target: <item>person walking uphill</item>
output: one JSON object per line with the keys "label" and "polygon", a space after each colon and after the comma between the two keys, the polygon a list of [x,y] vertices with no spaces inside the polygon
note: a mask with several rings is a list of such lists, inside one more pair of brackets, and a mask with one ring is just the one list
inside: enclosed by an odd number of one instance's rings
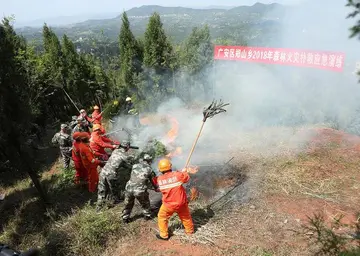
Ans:
{"label": "person walking uphill", "polygon": [[185,189],[182,185],[190,180],[190,177],[187,170],[181,171],[172,171],[172,162],[168,159],[165,158],[159,161],[158,165],[159,171],[163,174],[153,179],[156,186],[158,186],[160,191],[162,194],[162,205],[160,208],[158,215],[158,223],[160,234],[155,235],[157,238],[163,240],[169,240],[168,227],[168,222],[171,216],[175,213],[177,213],[181,221],[184,226],[186,234],[190,234],[194,233],[194,227],[192,219],[188,205],[187,197]]}
{"label": "person walking uphill", "polygon": [[66,124],[61,124],[61,128],[60,132],[56,133],[52,139],[52,143],[55,144],[59,144],[62,157],[63,161],[63,165],[65,169],[68,169],[70,164],[71,157],[72,143],[71,137],[68,131],[68,125]]}

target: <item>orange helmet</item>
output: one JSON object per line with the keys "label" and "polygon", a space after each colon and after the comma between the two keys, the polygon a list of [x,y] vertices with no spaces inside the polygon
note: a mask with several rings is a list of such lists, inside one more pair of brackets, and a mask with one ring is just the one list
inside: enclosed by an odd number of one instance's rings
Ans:
{"label": "orange helmet", "polygon": [[99,108],[96,104],[93,108],[95,110],[99,110]]}
{"label": "orange helmet", "polygon": [[72,137],[74,140],[79,139],[81,136],[81,132],[75,132]]}
{"label": "orange helmet", "polygon": [[158,168],[160,172],[164,172],[168,171],[172,169],[172,164],[170,160],[166,158],[162,159],[161,159],[158,164]]}
{"label": "orange helmet", "polygon": [[92,129],[94,130],[92,131],[96,131],[101,129],[101,124],[94,124]]}

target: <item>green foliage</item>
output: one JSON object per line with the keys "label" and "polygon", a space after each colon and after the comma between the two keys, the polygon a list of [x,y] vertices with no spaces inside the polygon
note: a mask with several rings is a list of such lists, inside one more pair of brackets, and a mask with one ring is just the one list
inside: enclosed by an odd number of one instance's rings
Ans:
{"label": "green foliage", "polygon": [[130,24],[126,12],[124,12],[122,16],[122,25],[120,31],[119,39],[120,53],[120,66],[122,82],[126,86],[131,90],[135,90],[136,92],[137,85],[134,80],[134,76],[141,71],[142,53],[141,47],[138,42],[135,38],[130,29]]}
{"label": "green foliage", "polygon": [[62,171],[61,173],[57,175],[57,180],[56,184],[57,188],[61,189],[65,189],[68,187],[72,186],[74,183],[75,169],[71,168],[69,169],[62,169]]}
{"label": "green foliage", "polygon": [[163,157],[168,153],[164,144],[157,140],[154,140],[149,143],[140,155],[140,157],[144,154],[146,153],[152,156],[153,159],[157,159],[158,158]]}
{"label": "green foliage", "polygon": [[56,227],[50,231],[49,238],[49,243],[44,253],[50,253],[46,255],[71,255],[88,256],[103,255],[105,248],[109,245],[113,245],[120,237],[130,237],[134,235],[138,232],[138,228],[134,226],[135,224],[124,225],[120,220],[118,212],[112,210],[97,213],[94,208],[89,205],[87,205],[73,215],[63,219],[63,220],[57,224],[62,227],[60,229]]}
{"label": "green foliage", "polygon": [[172,47],[166,36],[159,14],[155,12],[150,18],[147,28],[145,32],[145,36],[144,45],[145,43],[144,52],[144,64],[146,67],[153,68],[157,71],[161,71],[165,68],[169,68],[171,63]]}
{"label": "green foliage", "polygon": [[[353,18],[358,17],[356,16],[360,14],[360,4],[358,1],[356,2],[353,0],[348,0],[348,4],[345,6],[351,7],[355,10],[349,14],[348,17],[349,18]],[[358,20],[356,24],[354,26],[350,28],[351,33],[351,37],[352,37],[356,36],[360,34],[360,20]]]}
{"label": "green foliage", "polygon": [[[360,248],[359,244],[360,240],[360,223],[355,223],[354,225],[350,226],[341,222],[342,216],[334,220],[329,227],[325,223],[324,216],[316,213],[313,217],[309,217],[309,224],[306,228],[306,233],[311,234],[310,239],[313,242],[318,246],[318,251],[315,255],[343,255],[341,256],[350,255],[356,255],[360,252]],[[355,234],[354,238],[349,237],[350,234],[336,233],[335,230],[339,230],[340,228],[353,231]],[[357,246],[356,244],[352,242],[357,242]]]}

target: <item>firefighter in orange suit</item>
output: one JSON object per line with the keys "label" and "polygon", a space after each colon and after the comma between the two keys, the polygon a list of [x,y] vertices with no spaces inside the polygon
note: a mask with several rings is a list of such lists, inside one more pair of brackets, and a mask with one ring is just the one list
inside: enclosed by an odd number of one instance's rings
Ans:
{"label": "firefighter in orange suit", "polygon": [[96,104],[93,109],[94,109],[93,113],[92,114],[92,123],[95,124],[101,124],[102,122],[102,113],[101,113],[99,108]]}
{"label": "firefighter in orange suit", "polygon": [[97,170],[97,168],[100,164],[100,166],[104,166],[104,162],[99,160],[95,158],[95,154],[94,153],[91,149],[89,145],[89,141],[90,137],[87,133],[83,132],[81,138],[82,136],[82,142],[79,147],[80,155],[83,165],[86,169],[88,174],[88,188],[89,192],[94,192],[96,191],[99,179],[99,176]]}
{"label": "firefighter in orange suit", "polygon": [[182,185],[188,182],[190,178],[189,173],[185,170],[181,171],[172,171],[172,164],[170,160],[166,158],[163,159],[158,162],[158,168],[162,175],[154,178],[154,182],[158,187],[159,190],[162,194],[162,205],[159,211],[158,216],[158,223],[160,234],[155,235],[157,238],[163,240],[169,240],[168,227],[168,222],[171,216],[175,213],[177,213],[181,221],[184,226],[186,234],[190,234],[194,233],[194,227],[188,204],[186,192]]}

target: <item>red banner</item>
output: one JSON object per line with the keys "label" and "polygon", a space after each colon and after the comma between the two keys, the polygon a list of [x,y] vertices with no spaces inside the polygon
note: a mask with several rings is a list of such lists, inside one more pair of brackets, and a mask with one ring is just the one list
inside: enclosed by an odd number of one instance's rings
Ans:
{"label": "red banner", "polygon": [[240,46],[214,46],[214,58],[218,60],[231,60],[275,64],[307,67],[324,69],[336,71],[342,71],[344,64],[345,54],[339,52],[317,51],[304,50],[281,48],[248,47]]}

